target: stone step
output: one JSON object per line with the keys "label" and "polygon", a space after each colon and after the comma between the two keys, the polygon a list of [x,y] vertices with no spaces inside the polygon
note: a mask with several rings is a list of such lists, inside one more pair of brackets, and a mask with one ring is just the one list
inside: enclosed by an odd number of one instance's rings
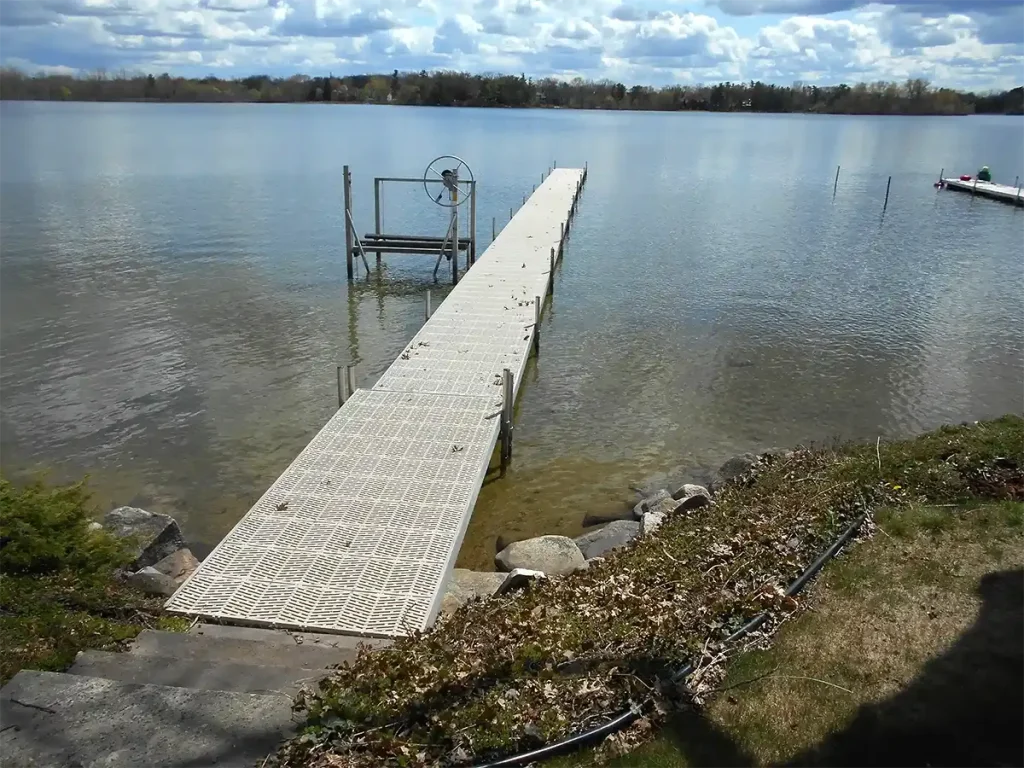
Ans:
{"label": "stone step", "polygon": [[126,683],[87,676],[22,670],[0,692],[0,750],[5,768],[36,766],[67,768],[102,765],[106,768],[180,768],[184,766],[252,767],[274,752],[280,743],[297,732],[291,716],[291,698],[283,694],[264,695]]}
{"label": "stone step", "polygon": [[350,649],[356,649],[361,643],[374,648],[387,647],[394,640],[381,638],[368,638],[337,634],[298,632],[286,630],[261,628],[221,624],[213,624],[201,623],[191,628],[188,634],[203,635],[210,637],[251,640],[287,645],[308,644]]}
{"label": "stone step", "polygon": [[289,637],[287,642],[278,637],[267,635],[257,639],[242,637],[221,636],[217,634],[187,634],[145,629],[135,640],[131,650],[131,654],[172,657],[184,660],[214,664],[224,662],[244,663],[254,665],[291,667],[297,669],[315,669],[324,668],[356,659],[357,652],[354,647],[336,647],[315,643],[298,643]]}
{"label": "stone step", "polygon": [[322,677],[328,674],[328,670],[228,662],[210,663],[205,660],[164,656],[96,651],[84,651],[79,653],[68,672],[72,674],[104,678],[125,683],[148,684],[205,690],[251,693],[282,693],[293,695],[302,686],[313,686]]}

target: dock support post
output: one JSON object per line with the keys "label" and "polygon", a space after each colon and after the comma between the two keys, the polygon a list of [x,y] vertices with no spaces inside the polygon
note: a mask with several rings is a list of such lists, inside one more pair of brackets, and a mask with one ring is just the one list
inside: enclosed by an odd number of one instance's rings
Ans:
{"label": "dock support post", "polygon": [[536,185],[535,183],[532,187],[531,194],[535,193],[536,191]]}
{"label": "dock support post", "polygon": [[553,296],[555,272],[555,250],[553,246],[550,250],[549,286],[549,295]]}
{"label": "dock support post", "polygon": [[351,195],[351,178],[348,164],[343,166],[343,185],[345,216],[345,242],[346,264],[347,279],[351,281],[354,277],[353,249],[354,245],[353,240],[354,234],[351,223],[352,220],[351,215],[352,204]]}
{"label": "dock support post", "polygon": [[891,183],[891,178],[892,180],[891,174],[888,178],[885,199],[883,207],[883,214],[887,207],[887,202],[888,202]]}
{"label": "dock support post", "polygon": [[944,166],[940,171],[940,172],[938,180],[940,186],[944,176]]}
{"label": "dock support post", "polygon": [[346,373],[347,389],[348,393],[347,397],[350,397],[355,394],[356,388],[355,364],[350,364],[346,366]]}
{"label": "dock support post", "polygon": [[470,191],[471,195],[470,206],[470,249],[467,255],[467,267],[475,264],[477,236],[476,217],[476,181],[472,180]]}
{"label": "dock support post", "polygon": [[[381,180],[375,177],[374,184],[375,230],[375,234],[379,236],[382,232],[381,186]],[[381,264],[382,253],[379,249],[376,253],[376,263],[379,268]]]}
{"label": "dock support post", "polygon": [[492,242],[491,240],[492,244],[496,238],[496,217],[492,217]]}
{"label": "dock support post", "polygon": [[432,313],[431,302],[431,294],[428,288],[425,295],[425,305],[424,309],[425,315],[425,321],[429,320]]}
{"label": "dock support post", "polygon": [[524,193],[522,204],[525,205],[526,203],[527,197]]}
{"label": "dock support post", "polygon": [[841,166],[837,165],[837,170],[835,178],[833,193],[833,200],[835,199],[837,190],[838,180],[840,173]]}
{"label": "dock support post", "polygon": [[501,431],[501,477],[505,475],[512,453],[512,442],[513,395],[513,378],[510,369],[504,368],[502,374],[502,385],[503,395]]}
{"label": "dock support post", "polygon": [[556,169],[557,169],[557,160],[553,161],[553,168]]}
{"label": "dock support post", "polygon": [[539,356],[540,346],[540,334],[541,312],[541,296],[535,296],[534,307],[535,305],[534,322],[534,336],[533,343],[535,355]]}
{"label": "dock support post", "polygon": [[514,215],[514,212],[513,207],[510,207],[510,211],[509,220],[510,220],[510,222]]}
{"label": "dock support post", "polygon": [[343,383],[342,370],[343,366],[337,365],[337,386],[338,408],[340,409],[346,400],[345,387]]}
{"label": "dock support post", "polygon": [[560,245],[563,240],[564,242],[565,232],[565,224],[564,222],[560,222]]}

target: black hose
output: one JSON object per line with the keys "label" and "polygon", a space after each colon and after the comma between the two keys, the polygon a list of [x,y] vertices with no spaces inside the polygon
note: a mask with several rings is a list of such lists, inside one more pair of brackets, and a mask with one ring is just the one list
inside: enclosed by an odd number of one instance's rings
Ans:
{"label": "black hose", "polygon": [[[632,703],[630,708],[621,712],[608,721],[589,730],[533,750],[484,764],[478,764],[473,768],[510,768],[553,757],[564,752],[568,752],[612,733],[634,722],[642,713],[642,707]],[[790,585],[785,594],[791,598],[799,593],[806,585],[839,551],[855,534],[868,517],[866,513],[849,526],[835,542]],[[741,628],[727,637],[724,642],[731,643],[756,630],[768,619],[768,612],[763,612],[749,621]],[[693,663],[687,663],[669,678],[672,684],[679,684],[694,671]]]}

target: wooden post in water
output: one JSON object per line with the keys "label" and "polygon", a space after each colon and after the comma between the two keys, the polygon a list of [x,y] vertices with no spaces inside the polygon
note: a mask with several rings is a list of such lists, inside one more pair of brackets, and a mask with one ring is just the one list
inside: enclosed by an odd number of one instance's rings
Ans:
{"label": "wooden post in water", "polygon": [[888,203],[891,182],[892,176],[891,178],[891,174],[888,178],[885,199],[883,207],[883,214],[887,207],[887,201]]}
{"label": "wooden post in water", "polygon": [[841,166],[837,165],[837,170],[835,178],[833,194],[833,200],[835,199],[837,191],[838,179],[840,174],[840,170]]}
{"label": "wooden post in water", "polygon": [[354,246],[353,240],[354,234],[351,223],[352,219],[351,214],[352,203],[351,196],[351,178],[348,165],[343,165],[343,188],[345,215],[345,245],[347,280],[354,280],[353,248]]}
{"label": "wooden post in water", "polygon": [[[374,185],[375,227],[375,234],[380,235],[382,231],[381,185],[380,178],[374,178]],[[376,253],[376,261],[378,268],[381,265],[382,253],[379,249]]]}
{"label": "wooden post in water", "polygon": [[539,356],[540,346],[540,332],[541,310],[541,297],[536,295],[534,305],[535,305],[534,336],[534,354]]}

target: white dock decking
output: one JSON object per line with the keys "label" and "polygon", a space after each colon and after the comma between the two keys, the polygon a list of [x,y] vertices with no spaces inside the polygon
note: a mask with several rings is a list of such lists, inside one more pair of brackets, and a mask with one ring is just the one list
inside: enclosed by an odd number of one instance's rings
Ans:
{"label": "white dock decking", "polygon": [[499,435],[503,368],[512,370],[516,395],[533,344],[535,299],[547,297],[551,248],[559,257],[563,236],[586,174],[581,169],[554,169],[371,389],[356,391],[168,602],[168,610],[226,622],[373,636],[399,636],[426,628],[434,619]]}
{"label": "white dock decking", "polygon": [[953,178],[943,178],[942,183],[950,189],[968,192],[1014,204],[1024,206],[1024,197],[1020,187],[1016,187],[989,182],[971,180],[967,181]]}

